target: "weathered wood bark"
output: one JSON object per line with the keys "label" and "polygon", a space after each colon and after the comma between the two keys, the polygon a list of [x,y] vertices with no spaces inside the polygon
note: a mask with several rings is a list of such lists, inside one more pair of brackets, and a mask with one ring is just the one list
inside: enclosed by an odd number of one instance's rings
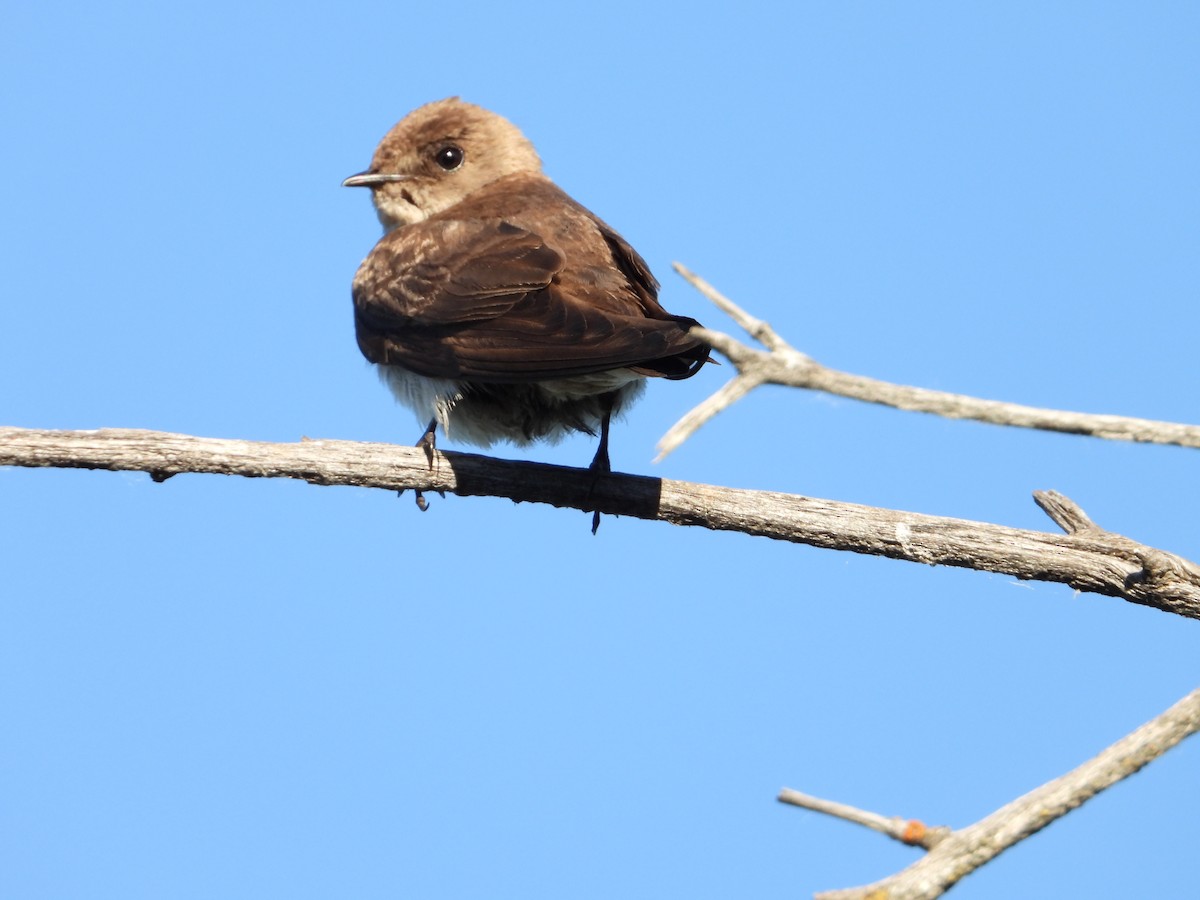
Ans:
{"label": "weathered wood bark", "polygon": [[1191,618],[1200,618],[1200,568],[1180,557],[1097,528],[1069,499],[1052,493],[1038,493],[1039,503],[1069,534],[1047,533],[775,492],[746,490],[616,473],[600,476],[586,470],[455,453],[436,453],[431,465],[423,450],[393,445],[310,439],[290,444],[207,438],[137,430],[59,431],[0,428],[0,465],[145,471],[158,480],[188,472],[301,479],[311,483],[489,496],[730,531],[932,565],[947,565],[1006,574],[1022,579],[1063,583],[1079,591],[1108,595]]}

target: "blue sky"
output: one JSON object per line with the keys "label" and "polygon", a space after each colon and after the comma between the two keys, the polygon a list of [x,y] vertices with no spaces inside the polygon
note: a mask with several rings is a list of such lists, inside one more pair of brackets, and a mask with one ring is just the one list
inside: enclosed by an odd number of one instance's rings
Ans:
{"label": "blue sky", "polygon": [[[610,517],[594,539],[584,514],[488,499],[435,498],[428,514],[388,494],[280,481],[12,469],[0,471],[0,859],[0,895],[25,898],[794,897],[883,877],[917,856],[880,837],[773,802],[783,785],[891,813],[959,827],[1084,760],[1195,687],[1200,673],[1196,623],[1057,587]],[[379,234],[365,192],[341,190],[393,122],[421,103],[456,94],[508,116],[536,143],[551,176],[633,242],[664,283],[663,304],[724,331],[734,328],[669,270],[679,259],[825,364],[875,377],[1027,404],[1195,422],[1200,319],[1200,15],[1193,4],[943,4],[647,5],[239,4],[8,4],[0,22],[0,230],[0,424],[54,428],[137,427],[281,442],[320,437],[412,443],[421,425],[380,386],[353,343],[348,282]],[[1054,488],[1077,500],[1101,525],[1198,560],[1196,453],[951,422],[778,388],[757,391],[655,467],[655,440],[729,374],[712,366],[690,382],[658,384],[612,435],[615,469],[1049,529],[1030,492]],[[1180,896],[1194,884],[1200,744],[1184,746],[968,879],[954,896]],[[586,466],[594,447],[583,439],[499,455]]]}

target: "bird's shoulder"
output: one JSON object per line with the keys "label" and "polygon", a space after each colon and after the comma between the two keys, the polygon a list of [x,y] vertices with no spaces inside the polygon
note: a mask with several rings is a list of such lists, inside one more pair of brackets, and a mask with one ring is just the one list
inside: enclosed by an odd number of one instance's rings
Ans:
{"label": "bird's shoulder", "polygon": [[592,303],[612,304],[614,312],[631,313],[636,307],[642,314],[655,318],[668,317],[657,301],[659,284],[645,260],[619,232],[545,176],[523,173],[498,180],[434,217],[450,219],[482,218],[503,221],[539,237],[563,256],[563,267],[557,279],[568,292],[583,291],[590,295]]}

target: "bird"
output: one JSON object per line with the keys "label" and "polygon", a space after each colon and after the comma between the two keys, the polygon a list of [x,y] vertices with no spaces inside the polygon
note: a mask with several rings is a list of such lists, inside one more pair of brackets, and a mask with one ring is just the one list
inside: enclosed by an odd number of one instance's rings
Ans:
{"label": "bird", "polygon": [[486,448],[503,441],[521,446],[578,432],[600,437],[591,471],[610,472],[609,433],[611,418],[627,409],[643,392],[647,378],[686,379],[709,361],[710,346],[691,332],[697,320],[668,313],[657,300],[659,284],[643,258],[613,228],[568,195],[543,173],[541,160],[531,143],[509,119],[453,96],[421,106],[400,120],[380,141],[368,169],[345,179],[342,186],[368,188],[384,234],[358,268],[351,285],[357,346],[395,396],[427,423],[419,442],[432,460],[439,425],[445,437]]}

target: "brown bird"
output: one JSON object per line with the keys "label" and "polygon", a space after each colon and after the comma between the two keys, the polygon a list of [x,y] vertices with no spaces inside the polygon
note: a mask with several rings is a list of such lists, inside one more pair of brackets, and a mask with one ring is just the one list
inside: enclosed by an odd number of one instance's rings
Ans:
{"label": "brown bird", "polygon": [[352,289],[358,345],[399,400],[429,423],[419,442],[432,454],[438,424],[448,437],[487,447],[500,440],[522,445],[578,431],[601,436],[591,469],[607,473],[609,420],[641,395],[646,377],[688,378],[706,362],[711,348],[687,331],[696,320],[667,313],[657,300],[658,284],[644,261],[620,235],[547,179],[533,145],[507,119],[452,97],[412,111],[383,138],[368,170],[345,179],[344,186],[368,186],[385,234],[357,270]]}

